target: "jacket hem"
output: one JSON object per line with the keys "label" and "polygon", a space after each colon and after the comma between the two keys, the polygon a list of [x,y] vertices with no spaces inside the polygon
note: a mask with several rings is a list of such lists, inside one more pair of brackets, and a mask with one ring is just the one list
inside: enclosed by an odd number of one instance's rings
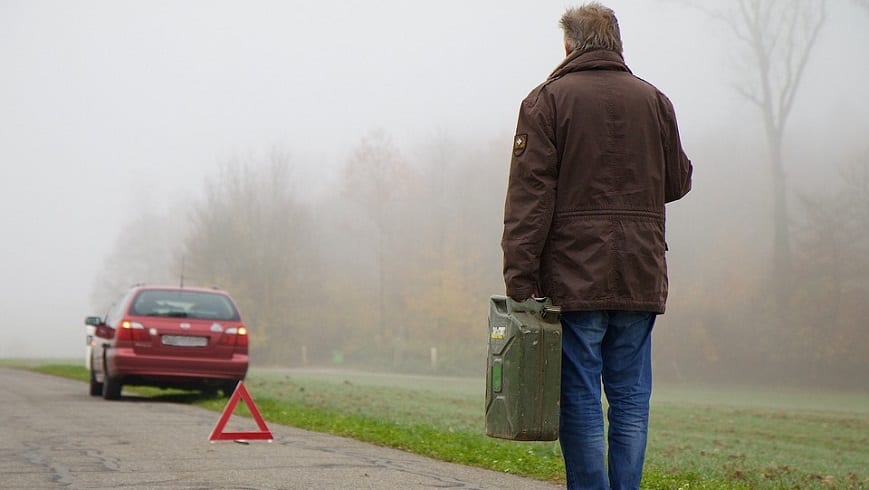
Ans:
{"label": "jacket hem", "polygon": [[553,301],[556,304],[562,307],[562,311],[594,311],[605,310],[628,311],[641,311],[659,314],[665,313],[666,305],[658,302],[640,302],[609,300],[598,300],[596,301],[586,301],[576,302],[566,301],[561,303]]}

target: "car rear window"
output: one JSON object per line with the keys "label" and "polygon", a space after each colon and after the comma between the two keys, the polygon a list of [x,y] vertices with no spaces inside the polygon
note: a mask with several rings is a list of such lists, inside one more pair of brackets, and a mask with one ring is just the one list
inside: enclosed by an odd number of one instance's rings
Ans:
{"label": "car rear window", "polygon": [[240,317],[238,312],[228,297],[222,294],[194,291],[170,290],[143,290],[137,294],[130,309],[131,315],[142,316],[186,318],[229,321],[238,321]]}

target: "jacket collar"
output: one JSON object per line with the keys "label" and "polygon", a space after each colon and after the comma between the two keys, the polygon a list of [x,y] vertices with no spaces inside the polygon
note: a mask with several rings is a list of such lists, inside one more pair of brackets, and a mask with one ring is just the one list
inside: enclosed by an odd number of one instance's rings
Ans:
{"label": "jacket collar", "polygon": [[592,50],[594,51],[579,52],[575,51],[566,57],[558,67],[549,75],[549,80],[553,80],[573,72],[591,70],[602,70],[621,71],[632,73],[625,63],[623,57],[619,54],[613,51],[605,50]]}

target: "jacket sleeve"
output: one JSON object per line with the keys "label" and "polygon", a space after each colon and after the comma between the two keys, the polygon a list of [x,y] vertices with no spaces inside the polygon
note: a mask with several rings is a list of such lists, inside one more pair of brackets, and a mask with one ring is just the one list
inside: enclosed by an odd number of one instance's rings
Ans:
{"label": "jacket sleeve", "polygon": [[691,190],[693,167],[691,162],[685,154],[681,144],[681,140],[673,106],[669,99],[665,95],[659,94],[662,116],[662,144],[664,149],[665,161],[665,204],[681,198]]}
{"label": "jacket sleeve", "polygon": [[507,295],[518,302],[540,292],[538,281],[541,253],[547,238],[554,213],[558,166],[551,110],[546,105],[546,98],[537,90],[527,97],[520,108],[507,189],[504,220],[504,230],[501,242],[504,256],[503,269]]}

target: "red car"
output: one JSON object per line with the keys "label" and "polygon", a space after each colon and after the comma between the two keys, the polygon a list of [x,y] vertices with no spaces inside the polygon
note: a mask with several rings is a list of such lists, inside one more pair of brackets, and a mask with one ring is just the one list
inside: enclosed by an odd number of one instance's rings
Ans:
{"label": "red car", "polygon": [[201,390],[213,394],[219,389],[228,395],[246,375],[248,368],[248,331],[234,302],[226,292],[215,289],[143,286],[133,288],[112,306],[105,319],[98,317],[87,317],[85,323],[95,328],[90,350],[90,394],[108,399],[119,399],[124,385],[138,385]]}

